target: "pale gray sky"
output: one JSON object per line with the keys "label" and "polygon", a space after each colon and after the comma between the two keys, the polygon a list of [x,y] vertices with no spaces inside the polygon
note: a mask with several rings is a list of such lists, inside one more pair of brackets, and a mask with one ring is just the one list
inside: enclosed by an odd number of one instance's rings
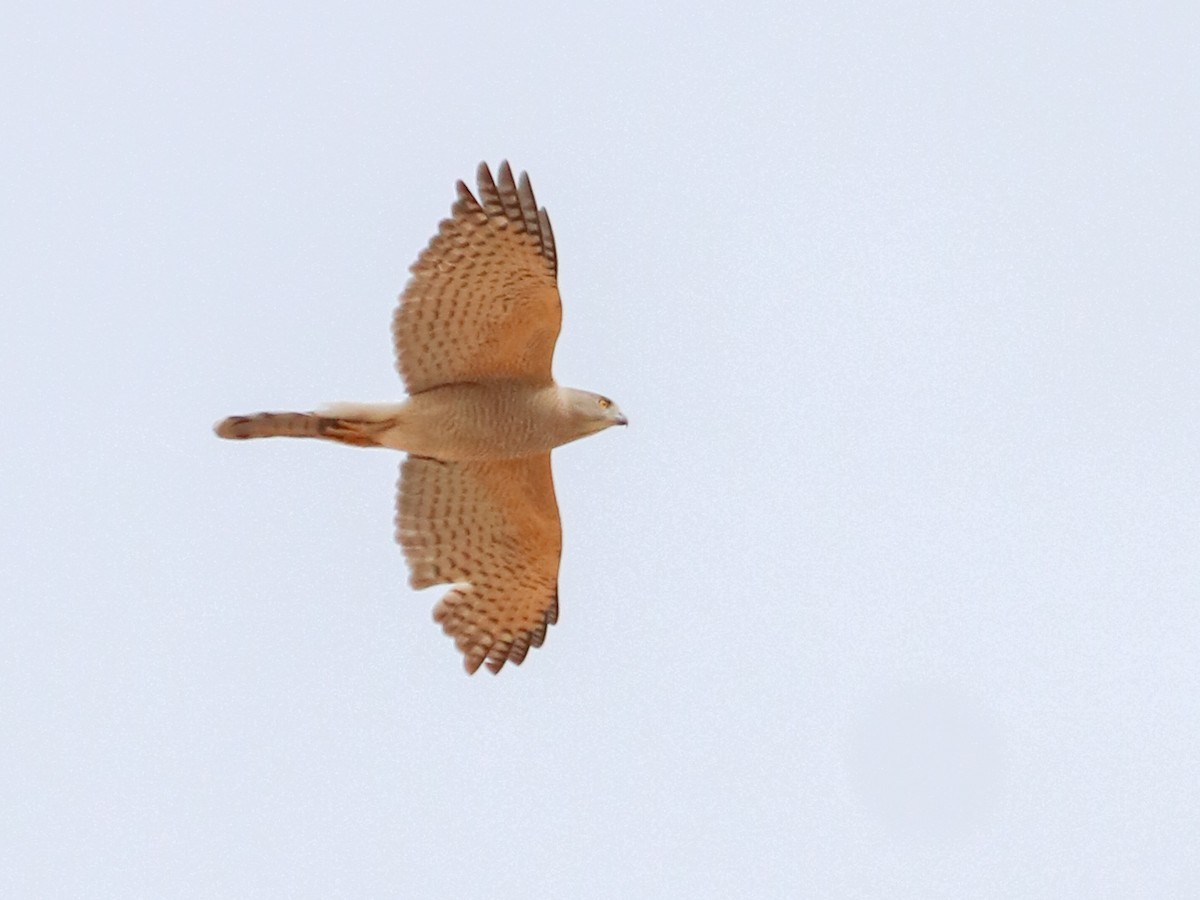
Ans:
{"label": "pale gray sky", "polygon": [[[1194,4],[487,4],[296,6],[6,5],[1,17],[0,375],[8,424],[0,470],[0,894],[7,897],[1168,897],[1200,894],[1200,173],[1200,12]],[[408,266],[480,159],[528,170],[558,235],[565,323],[555,366],[561,381],[614,396],[633,424],[557,451],[554,459],[565,532],[561,622],[521,668],[470,678],[429,614],[437,592],[413,593],[390,533],[397,455],[303,442],[220,443],[209,426],[227,413],[399,397],[387,325]]]}

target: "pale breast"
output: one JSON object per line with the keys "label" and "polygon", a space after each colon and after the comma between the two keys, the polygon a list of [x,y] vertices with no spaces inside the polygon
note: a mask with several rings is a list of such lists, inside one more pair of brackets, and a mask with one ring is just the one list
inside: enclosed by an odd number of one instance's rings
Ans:
{"label": "pale breast", "polygon": [[447,460],[502,459],[544,453],[561,443],[560,435],[562,414],[557,402],[557,387],[535,387],[515,382],[493,382],[480,384],[456,384],[425,391],[411,398],[384,441],[387,445],[418,455]]}

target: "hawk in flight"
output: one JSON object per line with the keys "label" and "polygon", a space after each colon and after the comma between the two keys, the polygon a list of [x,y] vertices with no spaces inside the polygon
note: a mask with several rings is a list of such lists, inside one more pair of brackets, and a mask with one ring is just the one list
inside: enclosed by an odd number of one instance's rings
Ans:
{"label": "hawk in flight", "polygon": [[226,418],[214,427],[218,437],[233,439],[279,436],[320,438],[357,446],[383,446],[408,453],[400,469],[395,535],[407,558],[413,588],[451,584],[433,614],[463,654],[468,674],[484,663],[495,673],[507,662],[521,664],[530,648],[540,646],[558,614],[557,580],[561,550],[561,527],[552,478],[551,449],[627,421],[615,403],[599,395],[555,384],[551,362],[561,323],[555,242],[546,209],[538,207],[526,173],[516,181],[507,162],[501,163],[496,180],[485,163],[477,168],[478,197],[460,180],[451,213],[414,264],[391,323],[398,368],[409,398],[396,404],[340,404],[315,412],[262,413]]}

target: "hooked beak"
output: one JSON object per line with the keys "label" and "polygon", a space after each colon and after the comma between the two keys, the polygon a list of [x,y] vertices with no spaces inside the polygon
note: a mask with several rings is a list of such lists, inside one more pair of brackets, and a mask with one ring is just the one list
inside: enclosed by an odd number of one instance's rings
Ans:
{"label": "hooked beak", "polygon": [[615,417],[613,421],[615,425],[626,426],[628,425],[628,421],[625,415],[622,414]]}

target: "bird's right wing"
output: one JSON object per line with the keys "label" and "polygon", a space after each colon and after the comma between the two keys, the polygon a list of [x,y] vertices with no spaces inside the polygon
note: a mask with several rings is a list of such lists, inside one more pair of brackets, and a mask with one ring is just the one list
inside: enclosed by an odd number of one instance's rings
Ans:
{"label": "bird's right wing", "polygon": [[448,383],[507,378],[550,384],[551,362],[561,323],[561,308],[557,285],[557,254],[547,210],[538,208],[526,173],[515,183],[507,161],[499,166],[497,183],[486,164],[481,163],[477,173],[479,199],[459,180],[451,217],[441,222],[440,229],[410,269],[411,274],[394,315],[392,327],[398,367],[410,395]]}
{"label": "bird's right wing", "polygon": [[539,456],[479,462],[449,462],[409,456],[401,465],[395,533],[410,566],[410,584],[417,589],[448,582],[453,585],[435,607],[434,616],[464,655],[464,667],[473,674],[483,662],[495,673],[507,662],[521,664],[530,648],[542,645],[549,625],[556,623],[558,612],[557,584],[561,547],[561,529],[551,470],[549,453]]}

